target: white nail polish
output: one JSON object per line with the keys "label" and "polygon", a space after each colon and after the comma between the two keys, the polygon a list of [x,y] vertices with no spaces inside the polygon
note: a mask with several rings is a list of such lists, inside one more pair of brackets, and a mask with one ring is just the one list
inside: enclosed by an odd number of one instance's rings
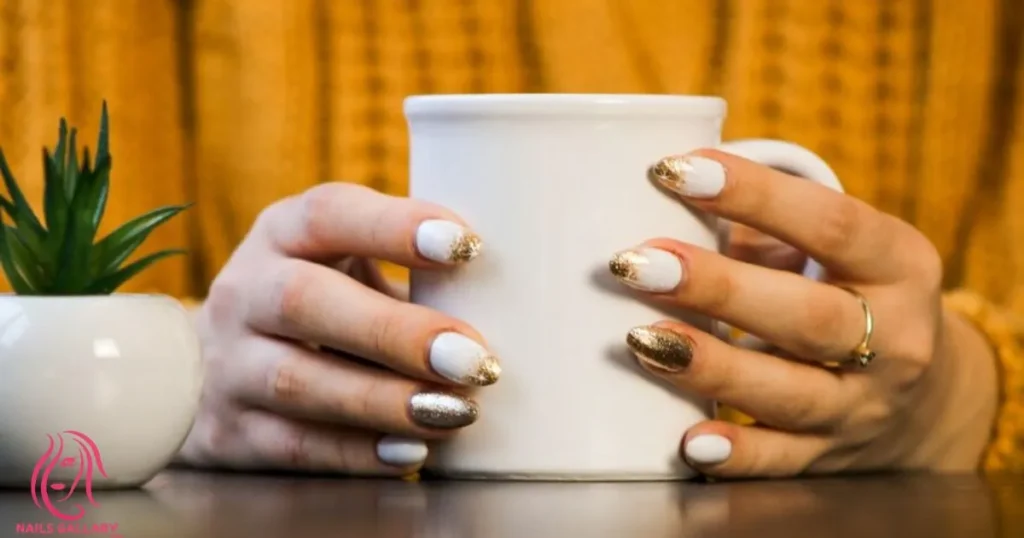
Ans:
{"label": "white nail polish", "polygon": [[658,249],[645,247],[637,249],[625,251],[615,254],[609,262],[609,269],[611,273],[624,283],[635,288],[651,292],[667,292],[676,288],[682,281],[684,277],[684,271],[681,261],[672,253]]}
{"label": "white nail polish", "polygon": [[685,446],[685,452],[686,458],[696,464],[709,465],[718,464],[725,461],[730,457],[732,449],[731,442],[725,437],[714,434],[704,434],[696,436],[688,441]]}
{"label": "white nail polish", "polygon": [[444,377],[462,384],[483,386],[495,383],[500,375],[501,370],[497,359],[486,349],[475,341],[461,334],[453,332],[446,332],[438,335],[433,341],[430,348],[429,361],[434,371]]}
{"label": "white nail polish", "polygon": [[416,246],[419,253],[426,258],[441,263],[459,263],[471,260],[479,253],[482,243],[478,236],[456,223],[444,220],[428,220],[421,223],[416,232]]}
{"label": "white nail polish", "polygon": [[426,460],[428,453],[428,448],[423,440],[393,436],[385,436],[378,443],[376,449],[378,458],[384,463],[397,467],[404,467],[421,464]]}
{"label": "white nail polish", "polygon": [[725,186],[726,173],[724,167],[718,162],[708,158],[697,156],[673,156],[662,159],[652,169],[652,173],[662,185],[684,196],[698,198],[711,198],[717,196]]}

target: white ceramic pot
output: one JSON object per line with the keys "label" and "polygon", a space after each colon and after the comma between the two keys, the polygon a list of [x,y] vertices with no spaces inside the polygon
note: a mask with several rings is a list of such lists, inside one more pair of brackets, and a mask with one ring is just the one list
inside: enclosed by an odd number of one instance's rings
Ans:
{"label": "white ceramic pot", "polygon": [[162,295],[131,295],[64,297],[37,297],[0,295],[0,486],[53,490],[84,488],[90,471],[93,489],[134,487],[144,484],[169,463],[187,436],[198,408],[203,377],[199,343],[188,313],[177,301]]}

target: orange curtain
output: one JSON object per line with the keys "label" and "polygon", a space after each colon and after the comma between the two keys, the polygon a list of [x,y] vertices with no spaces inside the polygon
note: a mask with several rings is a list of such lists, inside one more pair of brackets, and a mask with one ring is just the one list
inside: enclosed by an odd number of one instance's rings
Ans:
{"label": "orange curtain", "polygon": [[92,0],[7,0],[0,12],[0,142],[31,197],[41,199],[39,148],[54,141],[57,118],[66,113],[93,143],[101,98],[110,100],[113,124],[114,180],[107,228],[153,206],[190,200],[199,202],[185,217],[162,228],[146,247],[187,246],[191,256],[162,263],[140,276],[128,289],[200,296],[263,206],[324,180],[357,181],[392,193],[405,194],[407,140],[400,102],[407,94],[435,92],[601,92],[716,93],[730,100],[726,137],[766,136],[786,138],[814,149],[833,164],[851,193],[915,223],[936,243],[946,262],[948,285],[967,285],[1024,314],[1024,6],[1001,0],[890,2],[879,1],[705,0],[383,0],[374,2],[311,0]]}

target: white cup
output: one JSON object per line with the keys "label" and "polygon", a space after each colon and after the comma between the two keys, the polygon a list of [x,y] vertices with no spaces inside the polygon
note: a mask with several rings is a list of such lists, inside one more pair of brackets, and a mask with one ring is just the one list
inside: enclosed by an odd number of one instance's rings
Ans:
{"label": "white cup", "polygon": [[[466,321],[482,333],[503,364],[499,382],[476,393],[481,410],[479,422],[433,449],[427,468],[452,476],[484,478],[594,480],[682,479],[695,475],[678,457],[681,437],[690,426],[713,416],[713,404],[662,385],[640,369],[624,343],[629,328],[667,318],[678,318],[710,331],[711,320],[677,311],[659,311],[613,280],[606,267],[612,254],[652,238],[669,237],[713,250],[723,241],[715,218],[692,209],[648,180],[648,169],[661,158],[703,147],[717,147],[797,174],[841,190],[836,174],[815,154],[786,142],[751,140],[721,144],[720,136],[727,104],[720,98],[695,96],[494,94],[414,96],[404,102],[411,135],[411,196],[446,206],[461,215],[484,240],[483,252],[472,262],[449,271],[413,271],[412,300]],[[811,263],[806,274],[817,277],[818,265]]]}

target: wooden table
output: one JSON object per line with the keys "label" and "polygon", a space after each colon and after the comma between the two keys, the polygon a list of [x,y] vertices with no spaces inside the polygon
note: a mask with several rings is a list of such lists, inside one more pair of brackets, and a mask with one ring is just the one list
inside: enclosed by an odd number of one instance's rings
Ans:
{"label": "wooden table", "polygon": [[[213,474],[169,470],[139,491],[95,493],[100,507],[86,506],[86,516],[77,525],[118,523],[117,533],[90,534],[94,537],[121,536],[125,538],[316,537],[554,537],[579,538],[618,537],[749,537],[753,538],[842,537],[871,538],[1024,537],[1024,477],[896,475],[736,483],[558,483],[425,481],[413,482],[272,475]],[[17,536],[17,523],[50,523],[56,536],[59,521],[34,505],[27,490],[0,492],[0,537]]]}

